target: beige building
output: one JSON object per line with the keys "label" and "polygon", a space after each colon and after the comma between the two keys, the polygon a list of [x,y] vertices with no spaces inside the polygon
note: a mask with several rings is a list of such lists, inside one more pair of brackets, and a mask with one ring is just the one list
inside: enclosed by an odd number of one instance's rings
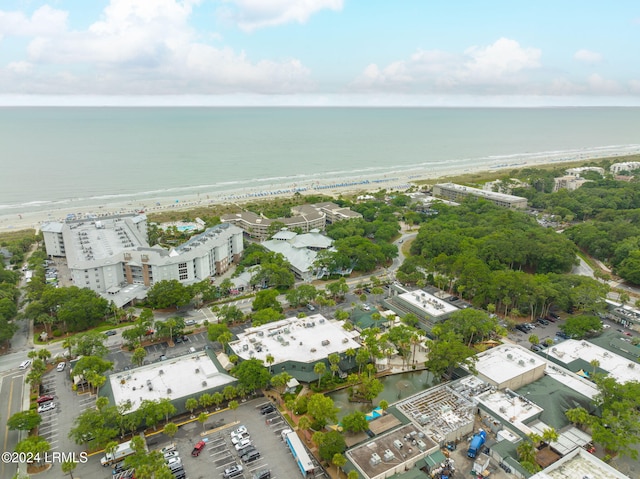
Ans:
{"label": "beige building", "polygon": [[442,183],[433,186],[433,195],[437,197],[456,202],[459,202],[470,196],[481,198],[488,200],[499,206],[508,208],[523,209],[527,207],[527,200],[526,198],[468,187],[452,183]]}

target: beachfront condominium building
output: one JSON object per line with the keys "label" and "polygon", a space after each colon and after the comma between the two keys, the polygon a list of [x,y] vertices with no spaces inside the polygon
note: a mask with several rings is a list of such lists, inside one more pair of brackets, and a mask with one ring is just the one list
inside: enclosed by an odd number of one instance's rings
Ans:
{"label": "beachfront condominium building", "polygon": [[471,196],[488,200],[499,206],[508,208],[523,209],[527,207],[527,199],[522,197],[478,189],[452,183],[442,183],[433,186],[433,195],[439,198],[443,198],[452,201],[459,202],[468,197]]}
{"label": "beachfront condominium building", "polygon": [[61,223],[46,223],[42,227],[47,254],[51,256],[65,257],[74,286],[90,288],[121,307],[135,299],[144,299],[147,289],[162,280],[176,280],[184,284],[192,284],[223,273],[235,262],[239,261],[243,248],[242,230],[226,222],[213,227],[193,237],[183,244],[169,250],[158,246],[149,246],[147,239],[147,219],[144,214],[107,216],[96,219],[74,220]]}
{"label": "beachfront condominium building", "polygon": [[222,221],[231,223],[239,227],[250,237],[261,241],[266,239],[275,232],[274,225],[291,230],[296,230],[306,234],[313,229],[324,230],[327,223],[332,223],[346,219],[361,218],[361,214],[333,203],[327,202],[314,205],[303,205],[292,208],[293,216],[271,219],[249,211],[225,215],[221,216]]}
{"label": "beachfront condominium building", "polygon": [[610,166],[610,172],[614,174],[619,174],[623,172],[631,172],[640,169],[640,162],[623,162],[619,163],[615,163]]}

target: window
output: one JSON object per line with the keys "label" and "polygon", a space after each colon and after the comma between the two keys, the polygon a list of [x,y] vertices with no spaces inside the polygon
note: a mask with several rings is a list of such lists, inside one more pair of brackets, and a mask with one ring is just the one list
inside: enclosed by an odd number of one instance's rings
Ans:
{"label": "window", "polygon": [[179,279],[182,280],[187,280],[188,276],[187,263],[179,263],[178,265],[178,269]]}

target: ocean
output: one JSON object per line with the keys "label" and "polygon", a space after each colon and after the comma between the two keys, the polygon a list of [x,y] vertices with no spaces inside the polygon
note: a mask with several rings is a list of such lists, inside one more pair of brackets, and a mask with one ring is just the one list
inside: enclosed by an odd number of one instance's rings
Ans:
{"label": "ocean", "polygon": [[50,210],[59,208],[173,197],[200,194],[209,198],[223,192],[268,189],[272,184],[290,187],[319,185],[326,182],[410,174],[414,178],[468,170],[525,165],[530,159],[562,160],[640,152],[640,108],[211,108],[86,108],[0,108],[0,142],[2,149],[0,184],[0,214]]}

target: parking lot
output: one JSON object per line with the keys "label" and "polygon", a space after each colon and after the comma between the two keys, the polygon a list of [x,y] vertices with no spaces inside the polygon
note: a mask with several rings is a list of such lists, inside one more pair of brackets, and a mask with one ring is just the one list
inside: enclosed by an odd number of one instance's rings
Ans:
{"label": "parking lot", "polygon": [[[239,479],[251,479],[258,471],[269,470],[273,479],[289,479],[301,477],[300,471],[288,447],[281,437],[281,432],[289,427],[284,418],[276,411],[266,415],[260,414],[260,407],[269,402],[262,397],[241,404],[235,411],[225,410],[210,416],[204,427],[197,421],[182,425],[173,440],[161,433],[146,438],[150,450],[158,450],[173,442],[179,454],[187,479],[224,478],[224,470],[234,465],[242,466],[241,473],[232,477]],[[258,459],[248,463],[243,463],[239,454],[231,440],[231,433],[241,425],[245,425],[253,446],[261,453]],[[86,464],[79,464],[73,475],[87,479],[108,479],[112,477],[110,468],[105,468],[100,465],[101,453],[91,457]],[[205,441],[206,445],[198,457],[193,457],[191,453],[194,447],[200,441]],[[61,477],[59,467],[53,475],[50,470],[41,475],[48,479]],[[327,478],[323,470],[318,467],[317,479]]]}
{"label": "parking lot", "polygon": [[152,363],[163,359],[162,356],[164,356],[168,359],[186,354],[192,346],[197,350],[201,350],[209,344],[206,331],[197,333],[185,335],[183,340],[182,336],[173,347],[169,347],[168,342],[162,342],[145,346],[147,353],[145,363]]}

